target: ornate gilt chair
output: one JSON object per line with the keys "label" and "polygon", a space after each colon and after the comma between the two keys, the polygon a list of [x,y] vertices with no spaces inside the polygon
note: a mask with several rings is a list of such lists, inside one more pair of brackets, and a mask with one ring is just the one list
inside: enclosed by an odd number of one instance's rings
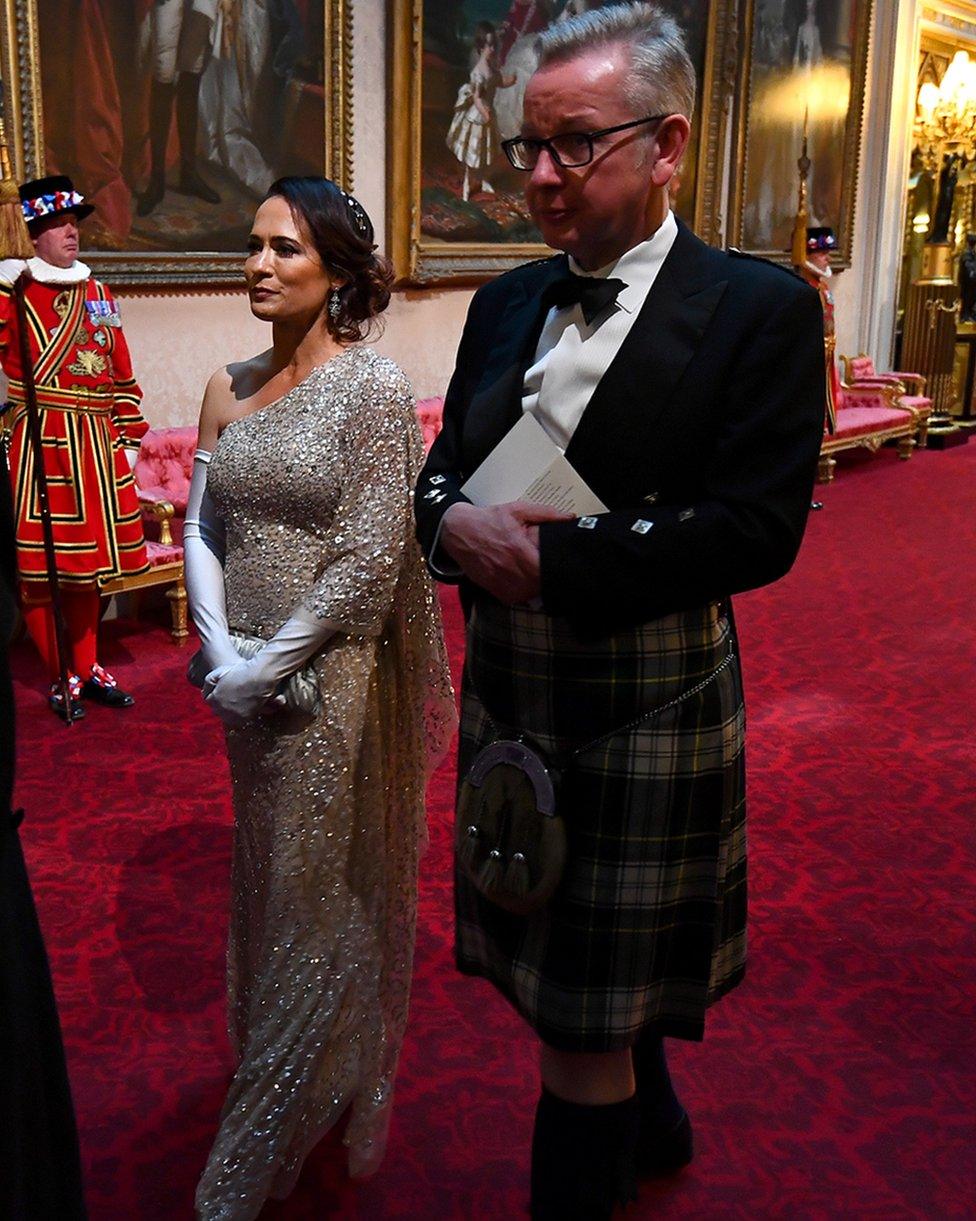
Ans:
{"label": "ornate gilt chair", "polygon": [[864,352],[856,356],[841,356],[845,383],[854,387],[884,385],[897,387],[903,405],[914,409],[925,417],[918,440],[919,448],[925,448],[928,421],[932,406],[932,399],[925,395],[926,383],[925,377],[918,373],[903,371],[878,372],[875,368],[873,359]]}
{"label": "ornate gilt chair", "polygon": [[184,578],[182,528],[197,436],[196,428],[168,428],[148,431],[143,438],[134,471],[145,530],[149,570],[139,576],[118,578],[102,588],[105,595],[124,593],[132,595],[136,613],[141,592],[149,587],[166,586],[166,596],[170,603],[171,635],[176,644],[183,644],[189,635],[187,624],[187,599]]}

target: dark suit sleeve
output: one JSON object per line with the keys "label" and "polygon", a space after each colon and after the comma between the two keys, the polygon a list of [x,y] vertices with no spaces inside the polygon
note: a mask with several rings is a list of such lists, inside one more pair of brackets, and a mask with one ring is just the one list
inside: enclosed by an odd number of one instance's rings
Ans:
{"label": "dark suit sleeve", "polygon": [[435,542],[443,515],[454,503],[470,503],[459,490],[464,481],[461,451],[463,422],[467,406],[481,377],[488,344],[487,333],[493,312],[489,294],[483,288],[472,299],[458,350],[455,369],[445,397],[442,426],[419,476],[415,494],[415,514],[418,540],[431,572],[437,580],[457,584],[461,576],[447,576],[430,565]]}
{"label": "dark suit sleeve", "polygon": [[823,429],[825,392],[822,309],[816,293],[796,282],[730,366],[715,413],[715,434],[687,502],[652,508],[646,504],[601,515],[591,530],[576,523],[545,523],[540,528],[542,595],[546,612],[567,617],[591,633],[633,625],[769,583],[787,573],[797,555],[809,509]]}

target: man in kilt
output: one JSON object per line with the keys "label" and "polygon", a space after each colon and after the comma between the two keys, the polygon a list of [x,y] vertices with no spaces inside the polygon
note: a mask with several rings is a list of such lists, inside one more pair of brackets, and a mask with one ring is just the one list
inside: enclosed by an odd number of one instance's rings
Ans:
{"label": "man in kilt", "polygon": [[[100,615],[100,585],[117,576],[144,572],[148,567],[137,492],[131,470],[148,425],[140,411],[142,392],[135,380],[116,302],[78,258],[78,223],[93,210],[65,175],[27,182],[19,189],[23,209],[37,254],[25,264],[17,260],[0,261],[0,359],[8,379],[8,402],[0,419],[8,451],[9,472],[14,496],[16,543],[22,614],[52,680],[48,704],[64,720],[83,716],[82,698],[119,709],[133,705],[134,700],[98,662],[97,633]],[[70,707],[64,706],[43,540],[43,530],[34,477],[34,454],[28,440],[25,387],[13,285],[21,274],[29,277],[25,292],[29,350],[34,371],[59,582],[70,648]]]}
{"label": "man in kilt", "polygon": [[[776,265],[703,245],[669,210],[668,187],[688,144],[695,76],[676,24],[651,3],[604,6],[552,27],[539,38],[539,68],[528,84],[521,135],[503,145],[514,167],[526,172],[527,202],[546,242],[564,254],[518,268],[479,290],[471,305],[444,408],[444,425],[417,484],[418,535],[435,576],[460,583],[468,630],[458,777],[494,738],[522,735],[559,766],[556,808],[565,823],[569,851],[559,886],[542,910],[516,916],[486,897],[465,868],[456,869],[457,962],[461,971],[489,979],[540,1037],[542,1085],[532,1149],[532,1217],[602,1219],[633,1192],[634,1176],[673,1172],[692,1157],[691,1125],[672,1088],[661,1037],[701,1040],[707,1007],[742,980],[745,963],[746,884],[743,701],[729,596],[780,578],[793,564],[805,526],[823,426],[824,370],[820,300],[812,289]],[[609,512],[575,519],[524,501],[476,508],[460,487],[525,411],[532,412]]]}

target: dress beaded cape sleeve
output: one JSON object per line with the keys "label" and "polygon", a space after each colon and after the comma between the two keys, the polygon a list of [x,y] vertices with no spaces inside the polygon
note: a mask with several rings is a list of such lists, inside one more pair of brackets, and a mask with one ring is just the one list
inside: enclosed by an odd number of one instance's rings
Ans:
{"label": "dress beaded cape sleeve", "polygon": [[240,1061],[196,1197],[199,1218],[256,1218],[266,1198],[288,1195],[310,1148],[349,1110],[345,1139],[352,1175],[370,1174],[384,1156],[396,1065],[406,1020],[414,938],[418,857],[425,843],[424,796],[428,769],[448,747],[456,718],[437,604],[413,537],[411,494],[424,453],[409,385],[397,366],[366,348],[351,348],[319,368],[284,398],[226,427],[208,469],[208,488],[227,530],[225,580],[230,630],[269,639],[298,605],[342,627],[313,660],[321,694],[321,711],[313,718],[287,712],[226,731],[235,817],[228,977],[230,1035]]}

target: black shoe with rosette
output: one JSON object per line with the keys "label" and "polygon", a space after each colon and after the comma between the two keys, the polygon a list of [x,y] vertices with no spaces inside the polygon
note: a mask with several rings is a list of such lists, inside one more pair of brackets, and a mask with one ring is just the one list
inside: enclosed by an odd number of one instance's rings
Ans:
{"label": "black shoe with rosette", "polygon": [[91,677],[82,684],[81,691],[83,698],[113,708],[125,708],[134,705],[134,697],[119,688],[114,677],[97,664],[92,666]]}
{"label": "black shoe with rosette", "polygon": [[59,681],[52,683],[48,695],[48,704],[52,711],[66,722],[83,719],[85,711],[81,703],[82,687],[80,678],[76,675],[69,675],[69,690],[70,696],[68,709],[66,709],[61,685]]}

